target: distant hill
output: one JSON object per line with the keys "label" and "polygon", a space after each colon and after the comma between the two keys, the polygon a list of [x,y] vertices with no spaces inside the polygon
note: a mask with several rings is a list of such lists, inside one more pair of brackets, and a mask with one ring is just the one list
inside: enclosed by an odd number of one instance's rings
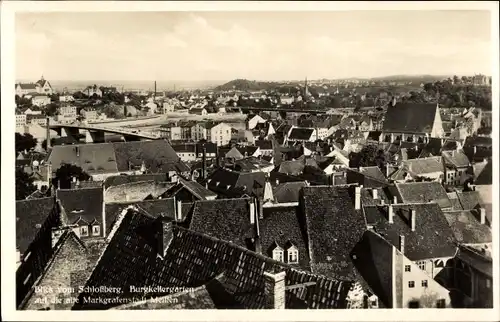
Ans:
{"label": "distant hill", "polygon": [[280,84],[276,82],[270,82],[254,81],[243,79],[236,79],[222,85],[215,87],[215,90],[221,91],[228,90],[235,90],[252,91],[265,90],[270,89],[275,87]]}

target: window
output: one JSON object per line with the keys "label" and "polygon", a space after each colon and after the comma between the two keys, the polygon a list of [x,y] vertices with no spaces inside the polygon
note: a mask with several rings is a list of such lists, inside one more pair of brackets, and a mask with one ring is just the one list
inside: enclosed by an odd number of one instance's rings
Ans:
{"label": "window", "polygon": [[410,301],[409,304],[409,308],[419,308],[419,301]]}
{"label": "window", "polygon": [[446,306],[446,301],[443,299],[439,299],[436,304],[437,308],[445,308]]}
{"label": "window", "polygon": [[490,279],[486,279],[486,288],[489,288],[487,289],[491,288],[491,280]]}
{"label": "window", "polygon": [[89,235],[88,228],[87,226],[84,226],[80,227],[80,235],[83,236],[87,236]]}
{"label": "window", "polygon": [[422,270],[425,271],[426,269],[426,265],[425,261],[420,261],[422,262],[417,262],[418,267]]}
{"label": "window", "polygon": [[277,249],[273,250],[273,259],[278,261],[283,262],[283,250],[280,248],[275,248]]}
{"label": "window", "polygon": [[423,288],[424,287],[428,287],[428,281],[426,280],[422,280],[421,284]]}
{"label": "window", "polygon": [[409,281],[408,284],[409,289],[410,288],[414,288],[415,286],[415,282],[413,281]]}
{"label": "window", "polygon": [[293,264],[298,263],[298,250],[294,247],[292,247],[288,249],[288,263]]}
{"label": "window", "polygon": [[99,236],[100,234],[100,226],[98,225],[94,225],[92,228],[92,235],[95,236]]}
{"label": "window", "polygon": [[405,265],[405,272],[411,272],[411,266],[409,265]]}

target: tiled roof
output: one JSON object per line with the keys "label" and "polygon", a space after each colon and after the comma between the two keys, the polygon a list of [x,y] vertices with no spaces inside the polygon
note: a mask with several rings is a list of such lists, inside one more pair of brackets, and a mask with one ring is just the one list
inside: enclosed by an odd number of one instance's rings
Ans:
{"label": "tiled roof", "polygon": [[465,244],[488,243],[492,242],[492,238],[491,229],[485,224],[481,224],[479,211],[475,210],[463,211],[443,212],[449,224],[453,231],[458,242]]}
{"label": "tiled roof", "polygon": [[273,148],[271,140],[257,140],[256,142],[255,140],[255,145],[261,149],[262,150],[271,150]]}
{"label": "tiled roof", "polygon": [[173,220],[176,218],[175,209],[175,198],[166,198],[168,199],[146,200],[137,202],[117,203],[109,203],[105,205],[105,211],[107,224],[106,228],[107,228],[106,234],[109,234],[121,212],[126,209],[130,206],[134,206],[146,213],[155,218],[159,216],[163,216],[169,218]]}
{"label": "tiled roof", "polygon": [[462,192],[457,192],[457,195],[461,205],[464,210],[468,210],[477,209],[483,206],[485,204],[484,203],[478,191],[464,191]]}
{"label": "tiled roof", "polygon": [[265,182],[265,178],[266,174],[263,172],[240,172],[219,168],[211,174],[208,185],[209,189],[221,195],[228,196],[241,196],[245,194],[251,195],[253,193],[257,194],[262,193]]}
{"label": "tiled roof", "polygon": [[299,175],[304,172],[303,171],[305,166],[305,164],[303,161],[299,160],[292,160],[288,161],[282,161],[277,171],[284,174],[295,175]]}
{"label": "tiled roof", "polygon": [[243,247],[247,247],[247,238],[256,238],[255,225],[250,223],[250,212],[249,199],[245,198],[240,199],[225,199],[206,201],[202,201],[196,202],[193,211],[192,219],[189,227],[190,229],[213,237],[231,242]]}
{"label": "tiled roof", "polygon": [[194,144],[173,144],[172,147],[176,153],[185,153],[189,152],[191,153],[195,153],[196,147]]}
{"label": "tiled roof", "polygon": [[407,172],[415,176],[425,176],[429,174],[436,173],[444,173],[444,167],[441,155],[436,157],[429,157],[425,158],[413,159],[402,161],[402,165],[399,170],[392,174],[391,173],[390,179],[395,180],[400,180],[404,179]]}
{"label": "tiled roof", "polygon": [[474,183],[477,185],[490,185],[492,184],[493,176],[492,163],[494,163],[490,160],[488,160],[484,167],[482,167],[481,171],[476,171],[480,173],[477,173],[477,175],[475,170],[474,174],[475,178]]}
{"label": "tiled roof", "polygon": [[492,258],[479,253],[478,251],[471,247],[467,246],[460,246],[457,255],[458,258],[471,266],[477,270],[490,277],[491,279],[493,276],[493,267]]}
{"label": "tiled roof", "polygon": [[492,138],[488,137],[476,136],[470,136],[466,138],[464,145],[464,147],[475,147],[473,146],[480,147],[492,147],[493,145]]}
{"label": "tiled roof", "polygon": [[449,199],[451,203],[451,207],[453,211],[458,211],[463,210],[463,208],[458,197],[457,192],[449,192],[451,193],[447,193]]}
{"label": "tiled roof", "polygon": [[281,183],[273,189],[273,195],[276,202],[281,203],[298,202],[300,194],[301,189],[308,185],[303,181],[299,181],[295,182],[289,182]]}
{"label": "tiled roof", "polygon": [[129,183],[137,182],[150,181],[155,181],[164,182],[168,181],[167,174],[163,173],[156,174],[151,174],[129,175],[120,175],[107,177],[104,182],[105,189],[111,187]]}
{"label": "tiled roof", "polygon": [[387,241],[379,235],[371,231],[366,231],[358,243],[354,247],[351,253],[352,260],[358,273],[360,274],[386,308],[391,308],[395,306],[393,302],[393,285],[392,281],[393,269],[393,246]]}
{"label": "tiled roof", "polygon": [[366,223],[361,211],[356,211],[350,195],[350,188],[337,186],[332,187],[324,186],[311,187],[303,187],[303,206],[305,211],[309,244],[309,252],[311,259],[311,265],[312,271],[329,276],[341,276],[345,278],[354,278],[354,272],[352,263],[349,254],[354,246],[359,240],[366,229]]}
{"label": "tiled roof", "polygon": [[52,164],[53,171],[56,171],[63,163],[76,165],[80,167],[89,174],[100,173],[118,172],[117,164],[114,147],[112,143],[102,143],[98,144],[65,145],[53,146],[47,161]]}
{"label": "tiled roof", "polygon": [[408,104],[398,103],[394,106],[390,105],[387,110],[383,126],[383,132],[398,132],[421,133],[431,133],[438,108],[437,104]]}
{"label": "tiled roof", "polygon": [[[367,217],[375,221],[373,224],[374,230],[393,245],[399,248],[399,239],[400,235],[405,235],[405,249],[404,253],[411,261],[442,257],[451,257],[455,255],[456,249],[456,240],[454,234],[440,208],[436,203],[428,203],[427,204],[393,205],[393,223],[389,223],[388,216],[388,206],[373,206],[364,208]],[[416,211],[415,231],[411,231],[410,216],[410,208]],[[373,213],[368,215],[368,211]]]}
{"label": "tiled roof", "polygon": [[470,166],[470,162],[466,154],[462,151],[443,151],[442,154],[446,165],[451,165],[456,168],[462,168]]}
{"label": "tiled roof", "polygon": [[195,196],[200,200],[206,200],[207,198],[214,197],[217,195],[211,191],[207,189],[196,181],[190,181],[180,178],[179,179],[179,183],[184,187],[187,189]]}
{"label": "tiled roof", "polygon": [[[388,184],[387,180],[379,178],[379,174],[376,173],[376,170],[366,171],[364,173],[357,169],[353,168],[346,168],[346,182],[350,184],[353,183],[357,183],[367,188],[379,188],[387,186]],[[365,169],[367,168],[362,168]]]}
{"label": "tiled roof", "polygon": [[284,250],[284,259],[288,262],[287,249],[292,245],[298,248],[299,256],[299,261],[298,266],[306,270],[310,269],[307,245],[307,237],[305,234],[304,220],[303,215],[299,207],[263,207],[263,218],[258,221],[260,234],[259,238],[262,251],[264,255],[272,258],[272,252],[276,246],[276,244]]}
{"label": "tiled roof", "polygon": [[[126,298],[131,297],[130,286],[161,286],[166,288],[183,287],[195,288],[205,285],[213,301],[217,308],[242,308],[255,309],[264,308],[264,285],[263,272],[286,272],[285,283],[291,285],[312,281],[316,282],[315,287],[290,289],[285,292],[286,308],[346,308],[346,295],[353,284],[349,281],[345,282],[311,274],[280,263],[230,243],[175,226],[172,227],[172,238],[163,258],[158,257],[156,232],[159,223],[149,216],[131,210],[125,216],[86,285],[90,287],[119,287],[124,293],[100,293],[92,292],[80,294],[79,301],[73,309],[102,309],[109,308],[116,304],[106,303],[91,304],[82,302],[84,297],[101,298],[111,297]],[[144,294],[147,298],[169,295],[168,291],[158,291]],[[208,286],[214,279],[220,282]]]}
{"label": "tiled roof", "polygon": [[273,167],[273,164],[265,160],[252,156],[237,160],[235,160],[232,166],[236,171],[247,172],[252,171],[257,171],[261,169],[272,167]]}
{"label": "tiled roof", "polygon": [[36,90],[37,86],[37,84],[31,83],[18,83],[18,84],[21,88],[23,90]]}
{"label": "tiled roof", "polygon": [[42,225],[50,214],[54,211],[55,203],[55,199],[51,197],[37,199],[16,201],[16,245],[22,255],[25,252],[30,244],[35,238]]}
{"label": "tiled roof", "polygon": [[290,133],[289,137],[287,138],[290,140],[309,140],[311,137],[314,131],[314,129],[310,128],[293,128]]}
{"label": "tiled roof", "polygon": [[77,189],[73,190],[69,189],[60,189],[56,191],[56,197],[61,203],[66,213],[70,224],[72,224],[80,218],[89,223],[95,219],[101,222],[102,215],[103,193],[102,188],[87,188],[83,189]]}
{"label": "tiled roof", "polygon": [[450,208],[452,206],[445,189],[439,182],[411,182],[409,183],[396,183],[395,186],[399,195],[404,203],[421,203],[436,202],[442,209],[446,208]]}
{"label": "tiled roof", "polygon": [[116,164],[119,171],[129,171],[129,163],[133,166],[140,167],[143,161],[144,162],[148,171],[155,173],[172,171],[176,171],[180,172],[189,171],[189,169],[180,159],[170,144],[165,140],[155,140],[151,141],[123,142],[112,143],[116,156]]}

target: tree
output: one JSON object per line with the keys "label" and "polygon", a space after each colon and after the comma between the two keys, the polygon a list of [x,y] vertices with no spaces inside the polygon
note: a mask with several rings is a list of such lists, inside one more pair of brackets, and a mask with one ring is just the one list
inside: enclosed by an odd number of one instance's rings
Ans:
{"label": "tree", "polygon": [[[44,139],[41,144],[42,148],[42,149],[47,150],[47,141],[48,140]],[[51,146],[54,146],[55,140],[54,138],[51,138]]]}
{"label": "tree", "polygon": [[58,114],[58,105],[54,103],[50,103],[50,104],[46,106],[45,110],[45,114],[48,116],[54,116]]}
{"label": "tree", "polygon": [[74,177],[79,181],[86,181],[91,178],[83,169],[75,165],[69,164],[64,164],[59,168],[57,170],[55,176],[53,180],[53,184],[60,187],[62,189],[67,189],[71,188],[71,183]]}
{"label": "tree", "polygon": [[34,180],[33,178],[21,169],[16,169],[15,175],[16,195],[16,200],[22,200],[29,196],[30,195],[36,190],[36,186],[33,184]]}
{"label": "tree", "polygon": [[28,151],[34,148],[37,144],[37,140],[30,134],[29,133],[23,134],[16,132],[15,135],[15,145],[16,153],[23,151]]}
{"label": "tree", "polygon": [[84,93],[80,91],[73,93],[73,97],[76,99],[85,99],[89,97]]}
{"label": "tree", "polygon": [[57,93],[53,93],[55,94],[49,95],[49,96],[51,100],[52,101],[50,102],[57,103],[60,101],[59,96]]}
{"label": "tree", "polygon": [[356,168],[361,167],[378,166],[382,171],[384,168],[388,158],[384,151],[380,149],[374,145],[365,145],[359,153],[351,153],[349,157],[350,159],[350,166]]}

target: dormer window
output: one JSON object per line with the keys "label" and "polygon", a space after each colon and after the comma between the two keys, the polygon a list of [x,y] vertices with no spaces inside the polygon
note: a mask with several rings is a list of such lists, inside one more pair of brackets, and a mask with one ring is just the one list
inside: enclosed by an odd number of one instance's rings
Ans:
{"label": "dormer window", "polygon": [[98,225],[93,225],[92,228],[92,235],[95,236],[99,236],[100,234],[100,226]]}
{"label": "dormer window", "polygon": [[80,235],[83,236],[89,236],[88,226],[81,226],[80,229]]}
{"label": "dormer window", "polygon": [[293,244],[292,246],[288,248],[287,252],[288,258],[288,263],[291,264],[297,264],[298,262],[298,250]]}
{"label": "dormer window", "polygon": [[273,251],[272,253],[273,259],[282,262],[284,262],[284,251],[281,247],[277,246]]}

